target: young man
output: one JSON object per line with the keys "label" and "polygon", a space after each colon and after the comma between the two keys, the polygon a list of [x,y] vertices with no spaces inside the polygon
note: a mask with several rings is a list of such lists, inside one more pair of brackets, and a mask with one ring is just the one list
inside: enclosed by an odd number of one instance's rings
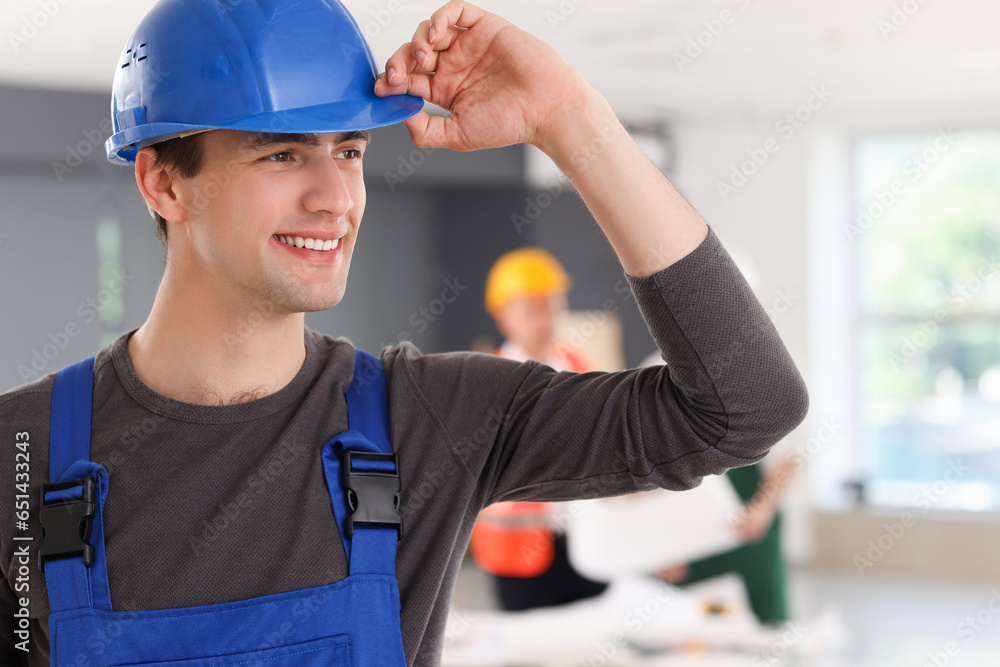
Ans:
{"label": "young man", "polygon": [[[328,601],[320,595],[267,628],[256,625],[255,602],[336,583],[348,576],[350,541],[332,514],[326,443],[355,423],[348,408],[357,355],[350,341],[305,330],[303,312],[333,307],[341,300],[365,204],[361,165],[367,128],[404,119],[415,145],[471,150],[528,142],[542,149],[566,173],[613,245],[653,337],[670,366],[604,374],[559,373],[544,365],[473,353],[422,355],[411,343],[379,351],[387,380],[390,441],[398,462],[403,533],[393,560],[401,609],[400,656],[366,663],[428,665],[439,660],[450,593],[478,511],[500,500],[553,501],[697,485],[701,477],[757,461],[806,416],[807,389],[764,310],[709,227],[633,144],[607,102],[545,43],[494,15],[457,0],[442,7],[390,58],[376,82],[360,32],[327,1],[227,3],[164,0],[144,19],[158,29],[132,37],[116,76],[140,76],[135,88],[115,98],[116,133],[109,142],[109,158],[134,165],[139,191],[166,228],[167,264],[149,319],[96,354],[87,462],[107,496],[93,521],[106,546],[106,585],[97,590],[98,569],[87,566],[83,600],[102,621],[68,651],[99,665],[134,637],[139,652],[147,618],[170,619],[201,605],[246,611],[242,624],[190,628],[282,653],[286,664],[310,664],[288,654]],[[66,602],[51,573],[82,556],[38,562],[40,485],[48,481],[50,418],[54,378],[50,375],[0,396],[0,482],[7,491],[27,483],[31,520],[0,512],[3,630],[0,661],[47,664],[49,606]],[[355,624],[345,640],[322,651],[355,651],[366,641],[367,597],[356,596],[333,621]],[[174,631],[146,661],[174,659],[193,639]],[[407,92],[451,111],[449,119],[421,113]],[[339,58],[323,82],[309,77]],[[199,75],[164,90],[184,70]],[[359,84],[376,95],[357,98]],[[30,469],[15,455],[30,453]],[[327,47],[334,30],[347,31]],[[164,105],[178,117],[158,115]]]}

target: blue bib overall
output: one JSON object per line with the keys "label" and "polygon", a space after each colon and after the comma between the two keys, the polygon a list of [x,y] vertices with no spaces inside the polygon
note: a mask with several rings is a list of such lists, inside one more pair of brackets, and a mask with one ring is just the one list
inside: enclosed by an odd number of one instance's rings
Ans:
{"label": "blue bib overall", "polygon": [[94,357],[59,371],[53,391],[50,450],[50,484],[44,485],[42,517],[45,535],[41,553],[51,611],[49,618],[51,665],[194,667],[228,665],[275,667],[405,666],[400,626],[400,603],[395,571],[396,545],[402,529],[397,512],[399,487],[398,462],[390,449],[387,388],[380,359],[357,350],[353,382],[346,393],[350,428],[322,445],[321,456],[333,511],[347,553],[349,576],[332,584],[214,605],[142,611],[113,611],[108,583],[102,517],[109,481],[106,468],[90,460],[90,432]]}

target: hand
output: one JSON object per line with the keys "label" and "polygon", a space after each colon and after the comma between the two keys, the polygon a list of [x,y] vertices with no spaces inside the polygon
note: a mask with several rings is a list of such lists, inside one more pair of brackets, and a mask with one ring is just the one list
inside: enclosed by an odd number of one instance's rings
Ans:
{"label": "hand", "polygon": [[452,0],[419,25],[411,41],[401,46],[386,64],[386,71],[376,79],[375,94],[382,96],[409,93],[423,98],[451,112],[451,118],[430,115],[422,111],[405,122],[415,146],[440,147],[463,151],[500,147],[518,143],[541,144],[563,116],[584,104],[590,89],[581,75],[573,69],[547,44],[503,19],[461,0]]}
{"label": "hand", "polygon": [[689,569],[687,565],[683,564],[667,567],[655,573],[656,577],[668,583],[677,584],[684,582],[689,577]]}
{"label": "hand", "polygon": [[736,531],[747,543],[756,543],[763,539],[770,528],[776,513],[776,507],[773,503],[765,501],[752,501],[746,505],[739,521],[735,526]]}

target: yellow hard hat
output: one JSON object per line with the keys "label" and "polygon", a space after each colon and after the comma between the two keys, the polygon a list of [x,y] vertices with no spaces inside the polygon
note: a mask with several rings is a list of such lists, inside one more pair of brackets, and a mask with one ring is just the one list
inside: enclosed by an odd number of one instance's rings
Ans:
{"label": "yellow hard hat", "polygon": [[510,300],[517,297],[564,293],[568,292],[572,285],[571,280],[559,262],[548,252],[540,248],[522,248],[504,254],[494,263],[487,277],[485,296],[485,308],[494,318]]}

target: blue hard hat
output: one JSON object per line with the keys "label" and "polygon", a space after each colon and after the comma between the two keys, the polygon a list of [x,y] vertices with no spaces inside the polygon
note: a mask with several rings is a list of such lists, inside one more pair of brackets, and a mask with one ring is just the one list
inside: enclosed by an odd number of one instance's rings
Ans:
{"label": "blue hard hat", "polygon": [[370,48],[352,15],[336,0],[161,0],[143,19],[125,46],[114,80],[111,109],[114,132],[105,145],[109,162],[133,165],[138,149],[195,130],[224,129],[265,132],[332,133],[368,129],[400,122],[420,111],[424,100],[407,94],[380,98],[372,92],[378,70]]}

